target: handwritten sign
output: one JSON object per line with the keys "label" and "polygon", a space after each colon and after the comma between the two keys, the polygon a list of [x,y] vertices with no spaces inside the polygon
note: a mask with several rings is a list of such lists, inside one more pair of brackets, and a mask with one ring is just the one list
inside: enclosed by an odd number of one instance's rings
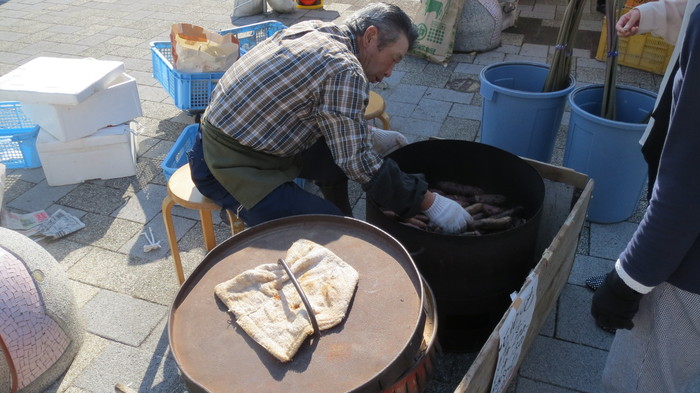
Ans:
{"label": "handwritten sign", "polygon": [[507,384],[515,370],[516,365],[520,355],[524,340],[530,325],[535,307],[538,280],[538,276],[532,272],[525,286],[516,297],[499,332],[499,351],[497,364],[491,389],[491,393],[502,393],[508,388]]}

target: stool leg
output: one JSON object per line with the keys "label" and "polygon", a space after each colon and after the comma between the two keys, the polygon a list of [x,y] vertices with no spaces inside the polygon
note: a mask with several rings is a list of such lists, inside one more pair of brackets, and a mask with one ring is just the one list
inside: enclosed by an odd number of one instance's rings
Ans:
{"label": "stool leg", "polygon": [[389,130],[391,129],[389,116],[388,116],[386,112],[382,112],[382,113],[379,117],[380,120],[382,124],[382,128],[385,130]]}
{"label": "stool leg", "polygon": [[215,235],[213,229],[213,224],[211,212],[210,210],[199,210],[201,221],[202,228],[204,237],[205,245],[207,252],[212,250],[216,245],[216,240]]}
{"label": "stool leg", "polygon": [[181,285],[184,281],[184,274],[179,252],[179,250],[176,236],[171,213],[174,203],[170,195],[166,195],[162,204],[162,213],[171,252],[179,283]]}
{"label": "stool leg", "polygon": [[226,210],[229,220],[232,233],[232,235],[234,235],[241,231],[245,229],[245,225],[242,220],[235,215],[232,211],[228,210]]}

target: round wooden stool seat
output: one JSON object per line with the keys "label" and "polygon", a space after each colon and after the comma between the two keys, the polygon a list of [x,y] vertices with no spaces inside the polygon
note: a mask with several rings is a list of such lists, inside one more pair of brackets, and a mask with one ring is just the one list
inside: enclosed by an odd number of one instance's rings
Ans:
{"label": "round wooden stool seat", "polygon": [[[216,245],[211,212],[219,210],[221,207],[200,193],[191,179],[189,164],[185,164],[173,173],[167,183],[167,190],[168,194],[164,199],[162,206],[162,211],[169,243],[180,285],[184,282],[184,274],[179,253],[172,217],[172,208],[176,204],[189,209],[198,210],[200,215],[206,251],[213,249]],[[230,224],[233,235],[244,229],[245,224],[227,209]]]}
{"label": "round wooden stool seat", "polygon": [[368,120],[379,118],[382,124],[382,128],[386,130],[390,130],[390,121],[389,117],[385,111],[386,107],[385,103],[382,97],[377,93],[373,91],[370,91],[369,102],[367,107],[365,111],[365,118]]}

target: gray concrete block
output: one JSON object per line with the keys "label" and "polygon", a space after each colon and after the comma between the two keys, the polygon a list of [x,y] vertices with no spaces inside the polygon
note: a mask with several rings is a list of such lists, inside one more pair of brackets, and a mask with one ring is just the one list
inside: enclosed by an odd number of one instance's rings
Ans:
{"label": "gray concrete block", "polygon": [[168,308],[162,305],[157,304],[134,298],[130,296],[107,290],[102,290],[91,299],[84,307],[82,311],[86,321],[87,329],[91,333],[135,347],[140,345],[153,330],[160,320],[166,315]]}
{"label": "gray concrete block", "polygon": [[111,250],[117,250],[141,230],[142,224],[130,221],[92,213],[87,213],[81,220],[85,225],[85,227],[73,233],[66,236],[65,238],[82,244],[89,245],[89,244]]}
{"label": "gray concrete block", "polygon": [[556,338],[569,342],[580,344],[608,351],[614,335],[603,330],[597,327],[594,318],[590,315],[591,301],[593,293],[590,289],[574,285],[567,284],[562,292],[559,302],[559,312],[557,320]]}
{"label": "gray concrete block", "polygon": [[452,106],[453,103],[426,98],[422,98],[410,117],[418,119],[436,122],[443,122],[447,116]]}
{"label": "gray concrete block", "polygon": [[634,223],[624,222],[613,224],[601,224],[591,223],[591,244],[590,255],[608,259],[616,260],[624,249],[634,233],[638,225]]}
{"label": "gray concrete block", "polygon": [[439,122],[420,119],[401,117],[397,116],[392,118],[391,122],[394,129],[408,135],[423,136],[427,137],[437,134],[442,124]]}
{"label": "gray concrete block", "polygon": [[73,187],[59,199],[56,202],[66,206],[87,211],[89,212],[107,215],[111,213],[124,204],[123,195],[114,192],[110,189],[88,182],[79,184]]}
{"label": "gray concrete block", "polygon": [[114,387],[118,382],[141,392],[161,393],[182,392],[187,391],[180,377],[176,362],[171,356],[158,355],[112,341],[107,348],[93,361],[75,381],[75,386],[90,392],[109,392],[114,391]]}
{"label": "gray concrete block", "polygon": [[396,116],[406,117],[410,117],[413,113],[417,106],[417,104],[400,102],[398,101],[385,101],[387,106],[386,109],[387,114],[391,117]]}
{"label": "gray concrete block", "polygon": [[528,378],[520,377],[517,381],[517,387],[515,391],[517,393],[577,393],[577,391],[568,389],[553,385],[534,380]]}
{"label": "gray concrete block", "polygon": [[424,99],[428,98],[434,100],[443,101],[453,103],[457,103],[466,104],[472,101],[474,93],[465,93],[449,89],[439,88],[430,88],[425,92]]}
{"label": "gray concrete block", "polygon": [[76,185],[56,186],[49,186],[46,181],[42,181],[21,194],[11,199],[11,195],[6,195],[7,201],[5,205],[10,208],[18,209],[27,212],[33,212],[46,209],[51,205],[59,201],[76,188]]}
{"label": "gray concrete block", "polygon": [[161,211],[162,204],[164,199],[167,194],[167,189],[163,186],[148,184],[127,201],[128,202],[113,212],[110,216],[144,224],[149,221]]}
{"label": "gray concrete block", "polygon": [[526,356],[520,370],[520,376],[565,388],[587,393],[596,393],[601,391],[601,381],[602,371],[607,355],[607,351],[575,344],[542,336],[538,336]]}
{"label": "gray concrete block", "polygon": [[568,283],[580,286],[585,286],[585,280],[591,277],[606,274],[614,267],[614,260],[607,259],[583,255],[577,255],[575,258],[571,273],[568,279]]}
{"label": "gray concrete block", "polygon": [[484,66],[483,64],[474,64],[460,63],[456,66],[455,71],[455,73],[470,74],[472,74],[479,75]]}
{"label": "gray concrete block", "polygon": [[[167,255],[170,251],[165,225],[162,214],[159,213],[145,224],[140,232],[129,239],[123,246],[119,248],[118,252],[139,257],[144,259],[151,260],[162,258]],[[173,216],[173,224],[176,236],[182,237],[188,230],[197,224],[191,220],[175,216]],[[149,243],[143,233],[153,237],[160,246],[159,248],[146,252],[143,247]]]}
{"label": "gray concrete block", "polygon": [[443,123],[438,136],[442,138],[451,139],[456,139],[470,141],[476,141],[480,126],[480,122],[474,120],[451,117],[447,117]]}
{"label": "gray concrete block", "polygon": [[396,87],[392,94],[388,97],[388,101],[394,102],[398,102],[412,104],[418,104],[420,100],[424,94],[427,90],[426,86],[417,85],[413,84],[403,84]]}
{"label": "gray concrete block", "polygon": [[483,108],[480,106],[468,105],[458,104],[454,104],[448,115],[451,117],[481,121]]}

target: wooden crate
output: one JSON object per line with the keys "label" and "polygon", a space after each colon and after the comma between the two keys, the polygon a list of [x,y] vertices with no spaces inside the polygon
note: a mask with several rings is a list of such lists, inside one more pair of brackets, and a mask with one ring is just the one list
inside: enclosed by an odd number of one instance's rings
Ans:
{"label": "wooden crate", "polygon": [[[546,191],[542,219],[538,235],[538,254],[542,251],[540,259],[530,276],[524,283],[520,293],[524,293],[527,287],[532,285],[532,278],[536,277],[536,299],[530,323],[520,342],[516,343],[520,348],[519,356],[509,375],[503,376],[503,386],[508,386],[517,373],[519,367],[553,307],[567,281],[573,265],[580,233],[583,227],[594,183],[588,176],[569,169],[532,160],[524,159],[536,168],[545,180]],[[482,348],[457,387],[454,393],[489,393],[496,373],[499,354],[499,332],[506,322],[507,316],[521,306],[519,297],[511,305]]]}
{"label": "wooden crate", "polygon": [[[651,72],[661,75],[665,73],[668,64],[674,49],[674,45],[670,44],[660,37],[654,36],[649,33],[639,34],[629,37],[620,37],[618,44],[618,64]],[[607,57],[607,29],[604,17],[599,43],[595,58],[601,61],[605,61]],[[630,8],[623,8],[623,14],[627,12]]]}

